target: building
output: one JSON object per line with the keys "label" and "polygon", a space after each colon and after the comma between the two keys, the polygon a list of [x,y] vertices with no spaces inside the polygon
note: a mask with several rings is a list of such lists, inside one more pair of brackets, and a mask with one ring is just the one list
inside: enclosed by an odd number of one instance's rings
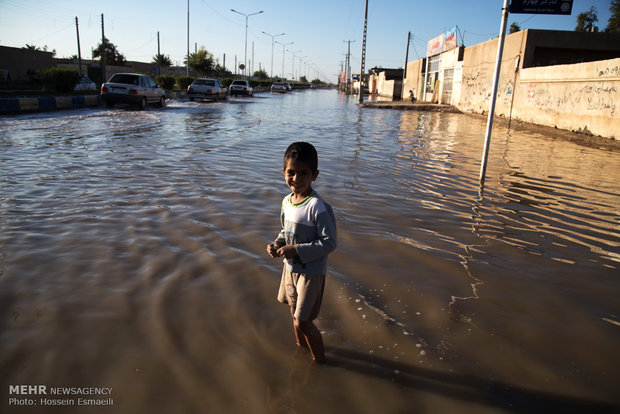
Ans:
{"label": "building", "polygon": [[[505,36],[505,41],[495,111],[495,115],[532,123],[576,131],[585,131],[601,136],[619,138],[620,120],[620,34],[538,30],[529,29]],[[492,91],[494,70],[499,38],[471,46],[436,50],[426,58],[407,63],[407,75],[403,88],[403,97],[407,97],[410,89],[419,100],[453,105],[463,111],[483,114],[489,110]]]}
{"label": "building", "polygon": [[[32,50],[28,49],[0,46],[0,70],[3,74],[3,78],[7,78],[13,83],[21,84],[31,82],[37,79],[36,71],[57,66],[56,65],[52,52]],[[8,79],[1,79],[4,81]]]}
{"label": "building", "polygon": [[396,100],[401,99],[402,84],[403,76],[403,68],[395,69],[380,68],[376,67],[369,70],[369,93],[375,93],[381,96]]}

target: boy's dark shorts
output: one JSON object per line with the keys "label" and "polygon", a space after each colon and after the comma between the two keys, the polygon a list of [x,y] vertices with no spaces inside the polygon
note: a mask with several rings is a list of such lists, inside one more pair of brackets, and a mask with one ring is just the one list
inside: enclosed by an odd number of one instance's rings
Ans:
{"label": "boy's dark shorts", "polygon": [[280,302],[288,304],[294,309],[294,318],[301,321],[311,321],[317,318],[319,313],[323,295],[325,282],[325,275],[312,275],[288,272],[285,265],[284,267],[277,299]]}

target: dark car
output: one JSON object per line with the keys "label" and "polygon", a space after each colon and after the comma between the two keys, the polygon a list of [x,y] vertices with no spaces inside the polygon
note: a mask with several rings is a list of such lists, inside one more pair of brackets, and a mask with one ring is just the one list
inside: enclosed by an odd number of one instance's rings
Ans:
{"label": "dark car", "polygon": [[187,88],[187,94],[191,102],[196,98],[201,99],[209,99],[213,100],[222,99],[226,99],[227,95],[227,89],[221,85],[218,79],[198,78]]}
{"label": "dark car", "polygon": [[143,109],[149,104],[153,103],[157,104],[162,108],[165,104],[165,95],[163,90],[154,82],[152,78],[146,75],[133,73],[116,73],[105,83],[101,87],[101,96],[108,107],[112,107],[116,103],[126,103],[132,105],[136,105]]}

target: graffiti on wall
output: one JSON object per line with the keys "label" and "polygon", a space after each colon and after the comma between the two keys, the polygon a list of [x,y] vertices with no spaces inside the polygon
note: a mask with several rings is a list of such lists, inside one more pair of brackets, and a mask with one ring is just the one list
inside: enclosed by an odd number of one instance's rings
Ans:
{"label": "graffiti on wall", "polygon": [[566,84],[558,85],[554,87],[550,87],[546,84],[539,84],[533,83],[528,85],[527,92],[528,105],[537,108],[558,112],[573,113],[579,110],[587,112],[599,112],[600,115],[613,117],[616,113],[617,105],[616,101],[617,91],[617,86],[608,84],[596,85],[586,85],[575,88],[566,87]]}
{"label": "graffiti on wall", "polygon": [[615,65],[617,66],[611,66],[600,68],[597,69],[598,75],[600,77],[612,76],[616,76],[620,75],[620,66]]}

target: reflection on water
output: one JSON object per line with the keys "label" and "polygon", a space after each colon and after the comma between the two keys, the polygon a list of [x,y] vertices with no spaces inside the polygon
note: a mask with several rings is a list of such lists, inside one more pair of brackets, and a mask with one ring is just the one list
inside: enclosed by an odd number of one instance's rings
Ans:
{"label": "reflection on water", "polygon": [[[173,102],[167,109],[142,111],[95,109],[0,118],[0,387],[16,384],[113,387],[114,408],[97,408],[102,412],[416,412],[488,412],[601,411],[620,403],[617,396],[620,311],[617,300],[620,259],[620,155],[530,133],[494,129],[484,192],[479,191],[478,175],[485,121],[463,115],[359,108],[352,99],[332,91],[309,91],[284,95],[260,95],[214,103]],[[275,301],[281,264],[265,255],[263,246],[277,234],[280,199],[286,191],[280,168],[283,151],[290,142],[301,139],[313,142],[319,151],[319,176],[315,188],[334,206],[339,226],[339,247],[331,256],[324,306],[317,323],[324,335],[330,364],[316,367],[305,353],[296,353],[287,310]],[[57,412],[83,412],[65,407]]]}

